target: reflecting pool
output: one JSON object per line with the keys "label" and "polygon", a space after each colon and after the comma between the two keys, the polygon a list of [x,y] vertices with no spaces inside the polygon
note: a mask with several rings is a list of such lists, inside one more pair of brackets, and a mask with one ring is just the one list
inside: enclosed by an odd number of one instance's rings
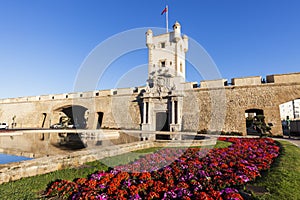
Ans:
{"label": "reflecting pool", "polygon": [[0,164],[5,164],[13,162],[17,162],[27,160],[33,159],[31,158],[20,156],[11,155],[5,154],[0,153]]}
{"label": "reflecting pool", "polygon": [[[114,145],[123,144],[139,141],[139,138],[116,131],[104,130],[98,130],[92,131],[84,130],[77,132],[74,130],[30,130],[28,131],[22,131],[6,133],[0,133],[0,164],[11,162],[10,160],[14,160],[14,159],[18,161],[23,160],[30,158],[38,158],[48,156],[59,155],[63,155],[70,152],[79,151],[82,149],[92,149],[101,148],[110,146]],[[8,155],[16,155],[11,157]]]}

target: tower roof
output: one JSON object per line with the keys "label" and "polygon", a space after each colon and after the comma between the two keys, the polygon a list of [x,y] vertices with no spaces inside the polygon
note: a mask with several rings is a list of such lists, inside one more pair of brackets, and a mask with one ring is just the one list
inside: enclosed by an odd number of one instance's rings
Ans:
{"label": "tower roof", "polygon": [[175,27],[180,27],[181,26],[179,22],[177,20],[173,26],[173,30],[174,28]]}

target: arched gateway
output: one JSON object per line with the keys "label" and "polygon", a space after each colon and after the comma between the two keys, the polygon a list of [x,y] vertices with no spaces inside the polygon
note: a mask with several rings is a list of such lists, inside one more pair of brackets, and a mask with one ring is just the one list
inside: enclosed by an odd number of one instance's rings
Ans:
{"label": "arched gateway", "polygon": [[58,113],[58,121],[56,122],[54,120],[54,123],[60,123],[65,116],[69,118],[69,123],[74,126],[72,127],[81,128],[86,128],[88,116],[88,108],[78,105],[68,105],[56,109],[52,112],[57,113]]}

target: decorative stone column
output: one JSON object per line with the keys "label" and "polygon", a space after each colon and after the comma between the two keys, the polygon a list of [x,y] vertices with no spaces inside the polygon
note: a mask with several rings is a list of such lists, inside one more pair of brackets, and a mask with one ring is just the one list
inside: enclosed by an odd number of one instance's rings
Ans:
{"label": "decorative stone column", "polygon": [[147,102],[144,102],[143,105],[143,124],[146,124],[146,106]]}
{"label": "decorative stone column", "polygon": [[170,131],[181,131],[182,127],[182,110],[183,98],[180,96],[174,96],[171,98],[171,102],[172,108],[171,107],[172,116],[170,126]]}
{"label": "decorative stone column", "polygon": [[171,105],[171,109],[172,109],[171,114],[172,120],[171,118],[171,123],[172,125],[175,124],[175,104],[173,99],[172,98]]}

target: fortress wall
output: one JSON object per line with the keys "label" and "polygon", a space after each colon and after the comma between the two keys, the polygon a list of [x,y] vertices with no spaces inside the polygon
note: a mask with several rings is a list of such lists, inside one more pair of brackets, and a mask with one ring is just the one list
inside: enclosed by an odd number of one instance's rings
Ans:
{"label": "fortress wall", "polygon": [[[279,105],[281,104],[300,97],[300,83],[291,85],[281,84],[265,84],[249,86],[229,86],[221,88],[198,88],[185,93],[183,108],[183,131],[194,131],[206,129],[211,130],[236,131],[246,134],[246,130],[245,111],[249,109],[262,109],[266,118],[265,121],[273,124],[272,131],[275,134],[282,134]],[[192,100],[196,98],[196,102]]]}
{"label": "fortress wall", "polygon": [[44,128],[49,128],[51,124],[58,123],[61,116],[64,115],[61,111],[62,108],[77,105],[87,108],[89,112],[88,121],[88,128],[97,128],[98,113],[103,112],[104,113],[101,127],[134,129],[139,129],[140,119],[140,105],[137,99],[137,94],[126,94],[126,90],[122,90],[122,94],[110,95],[111,91],[100,91],[96,94],[98,92],[78,93],[72,93],[57,95],[48,95],[33,97],[27,97],[1,100],[0,107],[0,122],[5,122],[9,124],[9,128],[42,128],[43,123],[44,121]]}
{"label": "fortress wall", "polygon": [[285,74],[269,75],[267,77],[267,82],[270,83],[296,83],[300,81],[300,73],[292,73],[290,74]]}
{"label": "fortress wall", "polygon": [[255,77],[250,77],[238,78],[234,78],[231,80],[231,84],[237,86],[245,86],[254,85],[258,85],[262,84],[262,77],[260,76],[253,76]]}
{"label": "fortress wall", "polygon": [[209,80],[201,81],[200,84],[200,88],[214,88],[223,87],[227,85],[227,79],[219,79],[217,80]]}
{"label": "fortress wall", "polygon": [[128,95],[121,95],[117,94],[105,99],[100,100],[96,99],[95,102],[95,109],[96,107],[95,113],[100,112],[104,112],[102,127],[107,128],[111,128],[134,129],[140,129],[139,123],[140,124],[141,123],[140,104],[136,94]]}
{"label": "fortress wall", "polygon": [[[214,130],[235,131],[246,133],[245,110],[250,109],[262,109],[266,118],[266,122],[273,123],[272,131],[277,134],[282,134],[279,107],[280,104],[299,98],[300,98],[300,73],[295,74],[279,75],[269,76],[268,82],[273,78],[273,83],[259,84],[260,77],[248,77],[234,80],[235,85],[225,86],[226,80],[202,81],[200,88],[192,88],[194,83],[185,85],[182,110],[182,129],[185,131],[197,131],[205,129]],[[142,104],[141,96],[143,88],[126,88],[122,89],[75,93],[71,93],[55,95],[45,95],[39,96],[4,99],[0,99],[0,122],[7,122],[11,129],[13,121],[15,124],[15,128],[41,128],[43,123],[46,129],[52,124],[57,123],[61,115],[61,109],[74,105],[82,106],[88,109],[88,128],[95,129],[98,123],[99,113],[103,112],[102,128],[140,129]],[[292,83],[287,83],[284,81],[292,81]]]}
{"label": "fortress wall", "polygon": [[233,87],[226,89],[226,100],[227,104],[226,108],[226,113],[225,130],[236,131],[246,134],[246,128],[245,111],[249,109],[262,109],[266,118],[265,119],[266,123],[273,123],[272,132],[275,134],[282,134],[281,128],[280,113],[279,108],[279,104],[276,100],[277,89],[281,86],[275,86],[271,87],[267,85],[261,85],[259,86],[255,86]]}

